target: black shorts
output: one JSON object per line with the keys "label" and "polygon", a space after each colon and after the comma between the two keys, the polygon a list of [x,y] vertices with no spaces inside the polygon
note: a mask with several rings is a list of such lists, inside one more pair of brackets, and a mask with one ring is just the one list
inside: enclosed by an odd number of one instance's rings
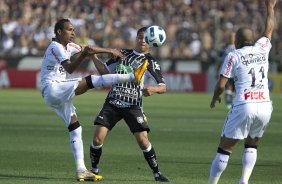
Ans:
{"label": "black shorts", "polygon": [[140,107],[132,108],[118,108],[106,102],[101,110],[99,114],[94,122],[95,125],[101,125],[107,127],[110,131],[116,124],[116,123],[122,119],[124,119],[124,120],[130,129],[131,132],[133,133],[145,131],[149,132],[150,130],[147,123],[147,119]]}

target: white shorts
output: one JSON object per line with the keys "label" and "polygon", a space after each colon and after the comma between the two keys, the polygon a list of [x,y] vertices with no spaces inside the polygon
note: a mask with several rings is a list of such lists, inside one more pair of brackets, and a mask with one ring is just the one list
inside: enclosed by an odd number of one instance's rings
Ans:
{"label": "white shorts", "polygon": [[273,108],[272,106],[272,102],[262,102],[260,103],[248,103],[236,106],[231,108],[226,118],[223,129],[221,135],[222,136],[224,135],[225,137],[233,139],[246,139],[249,135],[252,139],[258,137],[258,138],[262,137],[266,127],[268,124],[270,120]]}
{"label": "white shorts", "polygon": [[55,80],[51,81],[47,84],[43,88],[42,94],[44,99],[48,106],[56,112],[58,116],[62,118],[65,123],[66,126],[68,127],[70,123],[71,117],[71,116],[75,115],[76,117],[76,113],[75,108],[72,102],[72,99],[75,95],[75,90],[77,87],[81,78],[76,78],[78,79],[72,79],[61,81],[59,81]]}

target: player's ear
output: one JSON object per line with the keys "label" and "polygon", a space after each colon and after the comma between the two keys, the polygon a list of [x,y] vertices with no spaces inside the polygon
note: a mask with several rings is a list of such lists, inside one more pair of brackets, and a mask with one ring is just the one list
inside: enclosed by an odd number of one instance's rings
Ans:
{"label": "player's ear", "polygon": [[62,34],[62,30],[60,29],[58,29],[57,32],[58,35],[61,35]]}

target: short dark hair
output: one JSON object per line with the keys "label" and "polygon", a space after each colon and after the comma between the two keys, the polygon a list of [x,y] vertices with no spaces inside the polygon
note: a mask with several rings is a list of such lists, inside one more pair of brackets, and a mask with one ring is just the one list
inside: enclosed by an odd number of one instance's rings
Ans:
{"label": "short dark hair", "polygon": [[140,34],[138,33],[145,32],[146,31],[148,27],[144,27],[140,28],[137,32],[137,36]]}
{"label": "short dark hair", "polygon": [[236,33],[236,47],[237,49],[241,48],[245,46],[252,46],[254,42],[254,36],[253,32],[250,28],[244,27],[242,27],[238,29]]}
{"label": "short dark hair", "polygon": [[64,23],[66,22],[70,22],[70,20],[68,19],[61,19],[57,21],[55,25],[54,32],[57,37],[57,32],[60,28],[62,30],[64,27]]}

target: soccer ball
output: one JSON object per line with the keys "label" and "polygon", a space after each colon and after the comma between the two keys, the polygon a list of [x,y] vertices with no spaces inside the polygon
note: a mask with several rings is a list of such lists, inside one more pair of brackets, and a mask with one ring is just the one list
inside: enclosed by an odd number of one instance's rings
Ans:
{"label": "soccer ball", "polygon": [[166,35],[165,31],[162,27],[158,26],[151,26],[147,28],[145,32],[145,42],[151,46],[155,47],[159,47],[164,43],[166,39]]}

